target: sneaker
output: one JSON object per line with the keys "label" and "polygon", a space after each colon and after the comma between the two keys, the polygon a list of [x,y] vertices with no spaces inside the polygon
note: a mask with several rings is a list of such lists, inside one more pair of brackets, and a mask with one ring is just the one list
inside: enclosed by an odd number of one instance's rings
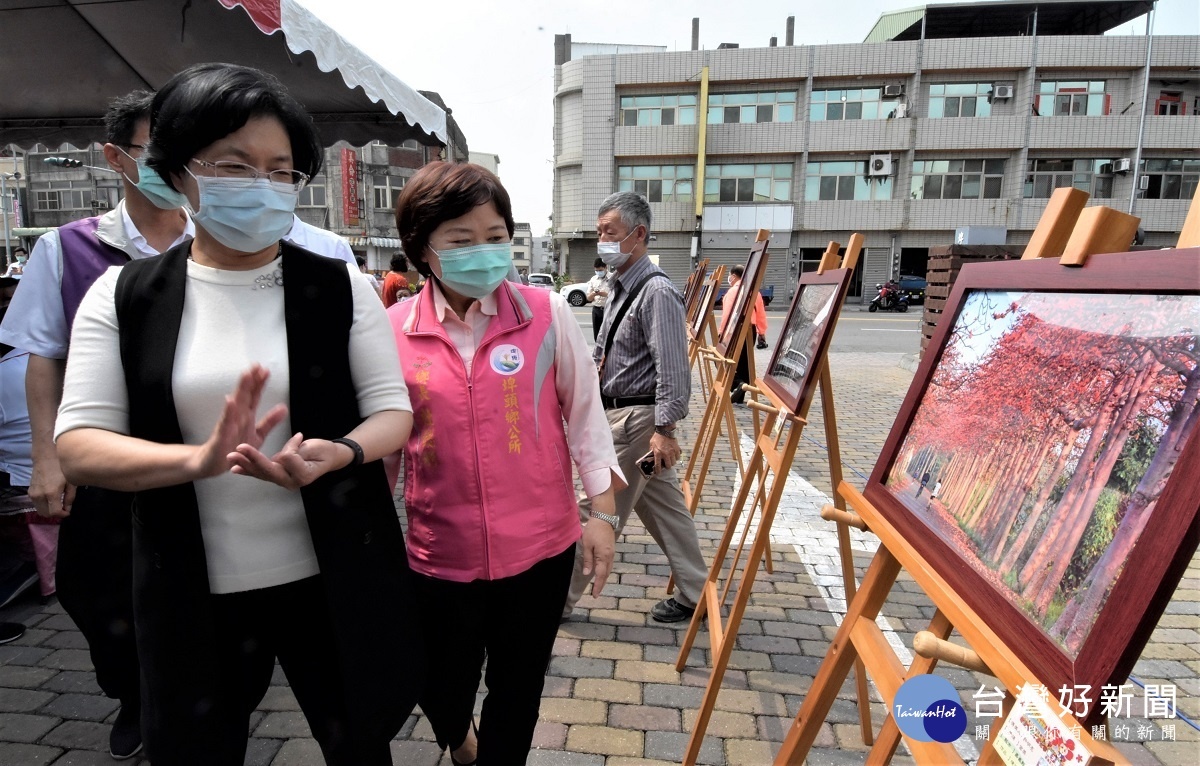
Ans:
{"label": "sneaker", "polygon": [[12,622],[0,622],[0,644],[7,644],[20,638],[24,633],[26,629],[23,624]]}
{"label": "sneaker", "polygon": [[695,611],[695,607],[688,607],[681,604],[673,597],[656,603],[649,613],[655,621],[666,623],[673,623],[690,620]]}
{"label": "sneaker", "polygon": [[124,760],[132,757],[142,750],[143,745],[140,727],[140,711],[138,706],[123,704],[113,724],[110,734],[109,752],[111,757],[116,760]]}

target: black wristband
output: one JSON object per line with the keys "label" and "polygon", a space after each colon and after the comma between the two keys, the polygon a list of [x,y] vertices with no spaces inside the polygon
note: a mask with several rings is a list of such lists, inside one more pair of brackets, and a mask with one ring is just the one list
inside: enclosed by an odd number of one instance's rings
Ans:
{"label": "black wristband", "polygon": [[363,464],[365,455],[362,448],[358,443],[348,438],[343,437],[330,440],[336,444],[340,444],[348,447],[353,451],[354,455],[352,461],[347,467],[357,467]]}

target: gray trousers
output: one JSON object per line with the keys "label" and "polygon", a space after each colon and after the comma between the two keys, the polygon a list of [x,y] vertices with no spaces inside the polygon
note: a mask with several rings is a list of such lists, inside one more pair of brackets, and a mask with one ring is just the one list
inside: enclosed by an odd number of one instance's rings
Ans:
{"label": "gray trousers", "polygon": [[[620,467],[630,486],[616,493],[615,504],[620,523],[617,530],[618,539],[631,512],[636,512],[649,533],[666,555],[675,579],[677,591],[676,600],[685,606],[694,607],[701,596],[708,570],[700,550],[694,520],[687,509],[675,468],[666,469],[647,480],[636,466],[637,460],[649,451],[649,443],[654,431],[654,407],[649,405],[610,409],[607,414]],[[587,589],[592,577],[582,574],[582,546],[577,544],[575,567],[564,613],[568,615]],[[582,524],[588,523],[591,507],[591,500],[585,499],[579,503]]]}

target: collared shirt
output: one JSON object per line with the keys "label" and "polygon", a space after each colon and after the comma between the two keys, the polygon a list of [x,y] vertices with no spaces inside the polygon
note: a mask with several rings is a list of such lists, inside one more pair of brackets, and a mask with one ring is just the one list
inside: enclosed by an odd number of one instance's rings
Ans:
{"label": "collared shirt", "polygon": [[602,275],[596,274],[588,281],[587,286],[589,291],[597,294],[592,302],[594,306],[599,308],[604,306],[609,295],[599,295],[600,292],[611,293],[611,275],[606,272]]}
{"label": "collared shirt", "polygon": [[[622,319],[604,365],[601,389],[605,395],[618,398],[653,395],[655,399],[655,425],[672,425],[687,415],[691,380],[682,296],[668,279],[652,278],[643,286],[635,304]],[[593,352],[593,359],[599,364],[604,352],[610,324],[634,287],[651,274],[664,272],[644,255],[613,282],[600,331]]]}
{"label": "collared shirt", "polygon": [[[20,284],[0,327],[0,341],[45,358],[66,359],[71,331],[65,317],[62,294],[62,250],[58,233],[57,229],[40,237],[34,245]],[[139,259],[159,255],[149,244],[128,215],[123,199],[115,209],[102,217],[102,223],[119,221],[129,246],[122,248],[130,255]],[[193,222],[188,218],[183,233],[172,243],[172,247],[192,238],[195,230]]]}
{"label": "collared shirt", "polygon": [[[613,489],[624,488],[625,479],[616,460],[611,430],[598,397],[599,391],[595,383],[595,368],[588,360],[587,342],[566,300],[558,293],[550,293],[551,321],[556,341],[556,368],[555,385],[567,428],[567,444],[578,469],[585,494],[592,498],[608,489],[614,475],[620,480]],[[479,342],[484,338],[490,323],[499,311],[495,292],[470,304],[464,319],[460,319],[448,303],[436,280],[430,279],[424,289],[432,289],[435,312],[450,340],[461,356],[469,377]]]}

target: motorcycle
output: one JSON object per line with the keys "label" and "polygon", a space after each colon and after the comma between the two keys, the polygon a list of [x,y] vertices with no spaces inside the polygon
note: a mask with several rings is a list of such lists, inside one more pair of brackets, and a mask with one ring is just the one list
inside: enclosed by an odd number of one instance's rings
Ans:
{"label": "motorcycle", "polygon": [[874,285],[878,293],[868,306],[868,311],[873,313],[879,310],[892,310],[902,313],[907,312],[909,308],[909,296],[901,291],[898,284],[892,280],[887,283]]}

